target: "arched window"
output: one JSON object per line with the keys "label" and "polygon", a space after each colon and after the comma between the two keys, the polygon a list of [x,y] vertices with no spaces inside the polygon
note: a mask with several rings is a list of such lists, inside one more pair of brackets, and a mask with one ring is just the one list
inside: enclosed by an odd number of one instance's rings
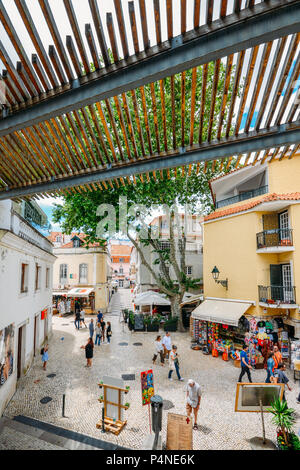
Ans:
{"label": "arched window", "polygon": [[79,283],[82,283],[87,284],[88,282],[88,265],[86,264],[80,264],[79,267]]}
{"label": "arched window", "polygon": [[67,284],[68,265],[66,264],[61,264],[60,267],[60,284]]}

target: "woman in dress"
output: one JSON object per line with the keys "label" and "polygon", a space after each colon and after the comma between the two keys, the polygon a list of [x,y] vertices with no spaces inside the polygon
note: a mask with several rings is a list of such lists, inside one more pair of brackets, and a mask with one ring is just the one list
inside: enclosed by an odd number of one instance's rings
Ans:
{"label": "woman in dress", "polygon": [[111,326],[111,322],[107,322],[106,334],[107,336],[107,343],[110,343],[110,340],[112,335]]}
{"label": "woman in dress", "polygon": [[164,350],[162,344],[161,337],[162,336],[158,335],[154,343],[155,347],[155,350],[152,361],[154,365],[155,364],[158,354],[160,355],[161,366],[164,366]]}
{"label": "woman in dress", "polygon": [[49,358],[48,351],[48,344],[46,344],[43,349],[42,359],[43,365],[43,370],[47,371],[46,370],[47,362]]}
{"label": "woman in dress", "polygon": [[86,367],[91,367],[92,365],[93,352],[94,344],[92,338],[89,338],[87,344],[82,346],[81,345],[81,349],[85,349],[85,351],[87,362]]}

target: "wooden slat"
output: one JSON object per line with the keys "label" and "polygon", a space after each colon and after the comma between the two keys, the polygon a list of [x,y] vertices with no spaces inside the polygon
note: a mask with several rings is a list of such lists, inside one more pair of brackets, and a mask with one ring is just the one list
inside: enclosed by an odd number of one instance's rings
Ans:
{"label": "wooden slat", "polygon": [[51,149],[51,159],[58,169],[58,173],[59,175],[63,174],[67,171],[66,170],[61,160],[61,153],[59,149],[51,132],[50,131],[48,126],[46,126],[46,122],[44,123],[39,123],[38,127],[46,140],[47,144],[46,144],[49,149]]}
{"label": "wooden slat", "polygon": [[80,133],[83,138],[83,140],[85,143],[85,145],[88,150],[95,168],[99,167],[99,163],[98,162],[95,154],[90,142],[89,137],[86,131],[80,112],[80,110],[76,110],[72,112],[79,127]]}
{"label": "wooden slat", "polygon": [[85,34],[90,51],[92,57],[93,63],[95,67],[95,70],[99,70],[101,67],[101,66],[98,59],[98,54],[94,38],[91,26],[90,24],[86,24],[85,27]]}
{"label": "wooden slat", "polygon": [[135,54],[138,54],[139,52],[139,44],[137,30],[136,16],[135,13],[134,3],[133,1],[129,1],[128,3],[128,7],[130,22],[132,36]]}
{"label": "wooden slat", "polygon": [[242,1],[240,0],[234,0],[234,13],[238,14],[239,12],[240,14],[241,8]]}
{"label": "wooden slat", "polygon": [[152,102],[152,109],[154,124],[155,131],[156,145],[156,149],[158,153],[160,153],[160,149],[159,130],[158,120],[157,109],[156,96],[155,91],[155,87],[154,83],[150,83],[151,96]]}
{"label": "wooden slat", "polygon": [[51,135],[55,144],[56,149],[57,149],[56,153],[58,156],[59,160],[65,171],[68,175],[70,173],[70,169],[72,169],[72,166],[70,162],[69,158],[67,154],[62,146],[60,139],[51,121],[45,121],[45,125],[49,132],[48,136],[49,135]]}
{"label": "wooden slat", "polygon": [[96,105],[97,110],[100,117],[101,122],[104,128],[105,133],[107,140],[109,144],[110,149],[112,153],[114,161],[116,162],[118,161],[113,142],[112,137],[110,133],[106,119],[100,102],[97,102]]}
{"label": "wooden slat", "polygon": [[175,93],[175,79],[174,75],[170,77],[171,85],[171,98],[172,118],[172,130],[173,148],[174,150],[177,149],[176,129],[176,112]]}
{"label": "wooden slat", "polygon": [[[28,169],[24,164],[21,159],[17,158],[14,151],[11,151],[11,149],[6,143],[4,140],[0,139],[0,148],[3,153],[4,157],[4,163],[6,158],[12,164],[16,171],[20,174],[23,181],[23,182],[27,180],[28,178],[32,182],[33,179]],[[1,168],[2,172],[5,168],[5,165],[1,166]]]}
{"label": "wooden slat", "polygon": [[68,113],[67,112],[66,117],[71,128],[73,132],[75,138],[78,143],[78,144],[85,159],[86,164],[87,162],[88,167],[91,167],[91,164],[90,159],[88,155],[87,149],[83,143],[80,132],[78,130],[74,119],[72,113]]}
{"label": "wooden slat", "polygon": [[82,169],[88,168],[87,167],[87,165],[83,158],[77,143],[70,130],[70,126],[67,124],[65,116],[59,116],[58,118],[61,125],[64,130],[65,134],[68,139],[71,146],[73,150],[76,154],[78,159],[78,162]]}
{"label": "wooden slat", "polygon": [[186,7],[186,0],[181,0],[181,34],[185,34],[186,32],[186,20],[187,22],[186,14],[187,16]]}
{"label": "wooden slat", "polygon": [[153,0],[154,12],[155,25],[156,39],[156,43],[159,44],[162,42],[161,35],[161,27],[160,8],[160,1],[158,0]]}
{"label": "wooden slat", "polygon": [[199,27],[200,23],[200,0],[194,0],[194,27],[195,29]]}
{"label": "wooden slat", "polygon": [[173,37],[173,0],[166,0],[166,10],[167,26],[168,36],[168,40],[171,40]]}
{"label": "wooden slat", "polygon": [[160,80],[159,82],[160,88],[161,112],[162,114],[163,131],[164,139],[164,148],[167,153],[168,149],[167,134],[166,115],[165,95],[164,80]]}
{"label": "wooden slat", "polygon": [[205,104],[206,92],[207,80],[208,68],[208,64],[204,64],[202,67],[202,79],[201,100],[200,114],[199,127],[199,136],[198,140],[200,145],[202,143],[203,135],[202,137],[203,129],[204,118]]}
{"label": "wooden slat", "polygon": [[98,7],[97,0],[89,0],[89,4],[91,11],[95,28],[100,48],[105,67],[109,66],[110,62],[109,54],[104,32],[100,15]]}
{"label": "wooden slat", "polygon": [[189,139],[190,146],[192,146],[194,142],[194,130],[195,116],[196,96],[197,75],[197,69],[195,66],[192,71],[192,75],[191,94],[191,100],[190,129],[190,141]]}
{"label": "wooden slat", "polygon": [[38,57],[37,54],[32,54],[32,64],[36,72],[36,73],[40,80],[43,86],[45,91],[48,92],[51,90],[51,85]]}
{"label": "wooden slat", "polygon": [[217,90],[219,78],[220,67],[221,59],[218,59],[215,64],[214,74],[212,90],[211,102],[210,113],[208,130],[208,134],[207,138],[208,142],[210,142],[212,137],[212,130],[214,119],[215,106],[217,94]]}
{"label": "wooden slat", "polygon": [[112,126],[114,134],[117,144],[119,150],[120,156],[123,161],[125,161],[125,159],[123,149],[120,140],[113,112],[112,111],[111,105],[109,100],[105,100],[106,108],[107,109],[110,121],[110,123]]}
{"label": "wooden slat", "polygon": [[240,104],[235,128],[235,135],[237,136],[239,132],[242,119],[245,108],[247,98],[253,74],[256,61],[259,48],[259,46],[256,46],[252,49],[249,61],[245,84],[244,87]]}
{"label": "wooden slat", "polygon": [[57,51],[66,74],[69,81],[70,82],[75,78],[66,52],[57,26],[49,4],[49,0],[38,0],[42,11],[55,45]]}
{"label": "wooden slat", "polygon": [[210,25],[212,22],[213,14],[213,10],[214,0],[207,0],[207,7],[206,20],[206,24]]}
{"label": "wooden slat", "polygon": [[261,61],[257,77],[255,83],[255,87],[251,102],[249,108],[247,119],[245,126],[244,132],[248,133],[254,113],[260,91],[265,74],[266,69],[268,64],[272,46],[273,42],[269,42],[269,43],[264,45],[264,50]]}
{"label": "wooden slat", "polygon": [[46,164],[46,167],[49,173],[49,167],[50,169],[50,175],[53,176],[53,173],[56,176],[53,165],[49,156],[47,153],[49,149],[48,150],[48,146],[43,146],[43,144],[39,138],[38,139],[38,134],[36,133],[34,129],[27,128],[27,131],[30,137],[32,142],[34,142],[36,148],[40,155],[44,157],[43,159],[43,163],[44,167]]}
{"label": "wooden slat", "polygon": [[186,72],[182,72],[181,75],[181,143],[182,147],[185,147],[185,88]]}
{"label": "wooden slat", "polygon": [[18,133],[19,142],[20,141],[22,146],[25,147],[30,154],[34,161],[37,166],[36,168],[39,174],[47,180],[51,174],[48,169],[44,165],[41,158],[39,151],[35,146],[34,144],[28,135],[26,129],[21,129],[23,130]]}
{"label": "wooden slat", "polygon": [[83,41],[75,12],[73,7],[72,0],[63,0],[64,4],[69,20],[75,39],[80,55],[85,72],[89,75],[90,71],[89,63],[85,48]]}
{"label": "wooden slat", "polygon": [[231,73],[233,62],[233,54],[227,58],[226,69],[223,94],[221,106],[220,110],[219,121],[217,136],[217,139],[220,140],[224,118],[227,101],[228,94],[230,83],[231,77]]}
{"label": "wooden slat", "polygon": [[[97,136],[100,141],[102,147],[106,158],[109,163],[112,163],[108,150],[106,146],[102,131],[100,127],[99,123],[94,107],[91,105],[89,105],[88,108],[90,112],[93,122],[95,128],[97,132]],[[92,138],[95,138],[95,134],[94,137]]]}
{"label": "wooden slat", "polygon": [[72,36],[67,35],[66,38],[66,46],[68,51],[74,68],[76,73],[77,77],[81,77],[83,75],[83,71],[81,65],[72,37]]}
{"label": "wooden slat", "polygon": [[234,81],[230,106],[228,115],[227,120],[226,132],[226,136],[228,139],[230,133],[234,110],[235,105],[238,94],[239,89],[239,85],[244,62],[245,55],[245,51],[242,51],[238,54],[236,70]]}
{"label": "wooden slat", "polygon": [[142,27],[142,32],[143,38],[144,50],[147,50],[150,46],[150,42],[148,32],[147,19],[145,3],[145,0],[139,0],[140,14],[141,23]]}
{"label": "wooden slat", "polygon": [[129,132],[130,138],[133,148],[136,160],[138,157],[139,159],[136,142],[134,134],[134,132],[131,117],[129,108],[126,95],[127,94],[123,93],[122,96],[123,107],[125,112],[126,120]]}
{"label": "wooden slat", "polygon": [[[300,51],[295,60],[295,65],[291,75],[289,79],[289,82],[284,95],[278,115],[275,121],[276,125],[280,125],[282,120],[283,116],[290,105],[289,102],[291,97],[294,92],[295,88],[295,82],[299,81],[300,71]],[[296,112],[299,108],[298,99],[295,104],[291,106],[290,110],[285,121],[289,122],[292,120]]]}
{"label": "wooden slat", "polygon": [[70,160],[70,164],[72,168],[73,173],[78,173],[81,169],[81,168],[75,155],[63,130],[60,125],[58,120],[54,118],[53,117],[50,121],[52,125],[55,129],[58,136],[65,149],[65,150],[69,156]]}
{"label": "wooden slat", "polygon": [[108,12],[106,15],[106,22],[110,40],[111,48],[113,56],[115,62],[118,62],[120,58],[118,48],[114,27],[112,14]]}
{"label": "wooden slat", "polygon": [[[4,84],[5,88],[5,92],[8,90],[12,99],[13,99],[13,102],[21,104],[22,103],[24,103],[24,100],[18,89],[17,89],[10,76],[7,70],[4,69],[2,72],[2,77]],[[5,103],[5,99],[4,97],[4,101]]]}
{"label": "wooden slat", "polygon": [[0,39],[0,59],[3,63],[7,70],[16,88],[17,88],[21,95],[24,100],[27,100],[30,96],[22,81],[19,77],[15,68],[3,44]]}
{"label": "wooden slat", "polygon": [[53,160],[49,147],[48,141],[45,138],[44,134],[43,134],[38,126],[33,126],[33,129],[35,133],[38,137],[43,147],[47,149],[48,151],[48,155],[49,165],[53,171],[56,177],[57,176],[59,175],[59,170],[57,166]]}
{"label": "wooden slat", "polygon": [[13,134],[12,135],[8,135],[3,139],[7,145],[9,145],[12,150],[13,153],[17,155],[21,162],[24,169],[28,170],[35,180],[39,179],[40,177],[36,170],[35,165],[32,164],[32,160],[30,154],[26,151],[24,151],[24,149],[21,145],[17,137]]}
{"label": "wooden slat", "polygon": [[25,0],[15,0],[15,3],[21,16],[25,26],[27,30],[31,40],[36,50],[44,68],[46,72],[53,87],[55,88],[59,86],[59,84],[45,50],[39,35],[33,20],[26,5]]}
{"label": "wooden slat", "polygon": [[62,85],[67,83],[67,77],[66,77],[62,66],[59,60],[59,58],[53,45],[51,45],[50,44],[48,53],[55,71]]}
{"label": "wooden slat", "polygon": [[37,96],[37,93],[31,82],[29,77],[24,67],[23,66],[22,62],[18,61],[16,65],[16,69],[18,74],[20,78],[23,82],[27,89],[29,93],[32,98]]}
{"label": "wooden slat", "polygon": [[[83,122],[84,122],[87,128],[86,134],[90,137],[97,153],[93,152],[93,155],[95,155],[95,157],[94,161],[97,166],[100,167],[98,159],[99,160],[100,160],[102,166],[105,166],[105,163],[103,159],[102,152],[100,148],[95,134],[93,129],[91,125],[90,119],[87,112],[85,108],[81,108],[80,112],[83,118]],[[105,145],[102,139],[102,135],[100,132],[100,136],[98,133],[98,138],[102,143],[102,147],[104,151],[106,158],[108,158],[108,153]]]}
{"label": "wooden slat", "polygon": [[145,94],[144,87],[140,87],[139,89],[141,94],[142,105],[144,118],[144,122],[146,130],[147,136],[148,145],[149,153],[151,156],[153,154],[152,143],[150,129],[149,123],[147,110],[146,99]]}
{"label": "wooden slat", "polygon": [[226,17],[227,9],[227,5],[228,1],[226,0],[221,0],[220,9],[220,18],[222,19]]}
{"label": "wooden slat", "polygon": [[114,0],[114,3],[119,30],[123,52],[123,56],[126,60],[129,56],[128,44],[125,25],[123,11],[121,0]]}

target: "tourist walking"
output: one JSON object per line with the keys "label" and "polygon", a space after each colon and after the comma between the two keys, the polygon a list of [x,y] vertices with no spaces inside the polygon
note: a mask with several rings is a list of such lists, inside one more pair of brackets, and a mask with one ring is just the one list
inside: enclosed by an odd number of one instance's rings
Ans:
{"label": "tourist walking", "polygon": [[46,370],[47,363],[49,359],[48,348],[48,344],[47,344],[42,348],[41,352],[42,356],[43,368],[43,370],[47,371]]}
{"label": "tourist walking", "polygon": [[179,367],[179,361],[177,351],[177,346],[173,345],[171,351],[169,355],[169,372],[168,377],[172,382],[172,374],[175,368],[178,379],[178,380],[183,381],[184,379],[180,376]]}
{"label": "tourist walking", "polygon": [[106,333],[107,339],[107,343],[110,343],[110,340],[112,335],[111,326],[111,322],[108,321],[107,324]]}
{"label": "tourist walking", "polygon": [[247,373],[248,379],[251,384],[252,382],[250,371],[251,368],[252,370],[252,366],[249,364],[249,360],[246,350],[247,352],[247,345],[245,345],[244,344],[243,349],[240,354],[241,364],[241,372],[239,377],[238,382],[241,382],[241,380],[245,373]]}
{"label": "tourist walking", "polygon": [[87,344],[82,346],[81,345],[81,349],[85,349],[85,353],[87,361],[87,363],[85,367],[90,367],[92,366],[92,362],[94,345],[92,338],[89,338]]}
{"label": "tourist walking", "polygon": [[190,418],[193,410],[194,418],[194,424],[193,429],[196,430],[198,429],[197,421],[197,417],[200,405],[201,397],[201,392],[200,385],[193,380],[194,379],[189,379],[186,388],[187,395],[186,393],[187,401],[186,405],[187,415],[190,420]]}
{"label": "tourist walking", "polygon": [[274,354],[273,352],[269,352],[268,354],[267,367],[267,377],[265,381],[265,383],[269,383],[273,382],[274,376],[275,363],[274,358]]}
{"label": "tourist walking", "polygon": [[95,330],[96,336],[95,341],[95,345],[97,345],[97,342],[99,347],[101,343],[102,332],[102,329],[99,322],[96,325]]}
{"label": "tourist walking", "polygon": [[158,335],[154,343],[155,347],[155,350],[152,361],[154,365],[156,361],[158,355],[160,355],[160,357],[161,365],[164,366],[164,351],[160,335]]}
{"label": "tourist walking", "polygon": [[97,316],[97,321],[100,322],[103,317],[103,315],[99,309]]}
{"label": "tourist walking", "polygon": [[[276,370],[275,368],[274,375],[274,383],[280,383],[286,385],[290,392],[292,390],[288,384],[289,380],[284,372],[286,369],[285,365],[282,363],[281,362]],[[283,401],[287,401],[285,395],[285,391],[283,394]]]}
{"label": "tourist walking", "polygon": [[103,319],[103,317],[100,322],[101,329],[102,331],[101,330],[102,334],[102,340],[104,344],[105,338],[105,334],[106,324]]}
{"label": "tourist walking", "polygon": [[93,319],[91,319],[89,324],[89,328],[90,338],[92,338],[93,340],[94,332],[94,323]]}
{"label": "tourist walking", "polygon": [[281,364],[283,362],[282,355],[277,345],[274,345],[273,350],[274,354],[273,358],[275,363],[275,369],[278,369],[279,364]]}
{"label": "tourist walking", "polygon": [[163,338],[162,343],[164,351],[164,358],[169,358],[169,355],[172,349],[172,343],[170,334],[167,330]]}
{"label": "tourist walking", "polygon": [[80,312],[80,322],[83,323],[86,328],[87,328],[87,326],[85,322],[85,311],[83,308]]}
{"label": "tourist walking", "polygon": [[78,309],[75,314],[75,329],[76,327],[79,331],[80,327],[80,312]]}

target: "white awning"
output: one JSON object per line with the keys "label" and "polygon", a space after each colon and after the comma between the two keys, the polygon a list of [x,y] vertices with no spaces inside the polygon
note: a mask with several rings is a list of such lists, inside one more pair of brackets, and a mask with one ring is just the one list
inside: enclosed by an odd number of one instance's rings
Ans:
{"label": "white awning", "polygon": [[203,295],[201,294],[197,295],[193,295],[189,297],[185,298],[183,296],[183,300],[180,306],[182,306],[195,303],[199,301],[203,301],[204,299]]}
{"label": "white awning", "polygon": [[90,295],[92,291],[93,292],[94,292],[94,288],[78,288],[78,287],[70,290],[67,294],[68,297],[86,297]]}
{"label": "white awning", "polygon": [[66,295],[68,294],[68,290],[54,290],[53,292],[52,290],[52,295],[55,296],[61,296]]}
{"label": "white awning", "polygon": [[237,326],[240,318],[250,308],[252,304],[250,303],[239,302],[219,300],[206,300],[198,306],[192,313],[192,318],[207,321],[226,324],[226,325]]}

